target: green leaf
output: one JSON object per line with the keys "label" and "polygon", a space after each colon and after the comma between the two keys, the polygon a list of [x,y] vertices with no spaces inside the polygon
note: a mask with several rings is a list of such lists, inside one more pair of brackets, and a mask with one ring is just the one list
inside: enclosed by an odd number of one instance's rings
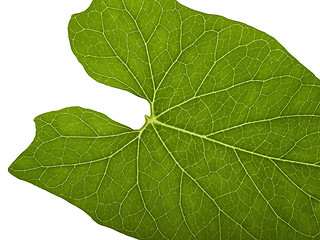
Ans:
{"label": "green leaf", "polygon": [[100,113],[78,107],[72,107],[44,114],[35,119],[37,131],[34,141],[9,168],[10,173],[58,196],[79,207],[88,214],[98,223],[139,239],[320,239],[320,81],[294,58],[275,40],[266,34],[247,25],[218,16],[201,13],[184,7],[174,0],[95,0],[86,11],[72,16],[69,26],[69,36],[73,52],[91,77],[104,84],[126,90],[149,101],[152,113],[141,130],[133,130],[114,121]]}

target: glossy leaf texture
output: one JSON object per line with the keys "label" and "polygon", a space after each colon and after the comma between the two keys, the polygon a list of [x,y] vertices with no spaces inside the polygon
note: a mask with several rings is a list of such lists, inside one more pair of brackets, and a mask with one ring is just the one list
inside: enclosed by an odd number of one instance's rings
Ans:
{"label": "glossy leaf texture", "polygon": [[43,114],[35,119],[37,131],[35,139],[10,167],[9,171],[18,178],[27,181],[64,199],[82,209],[98,223],[138,239],[271,239],[320,239],[320,81],[281,46],[275,39],[260,31],[244,24],[219,16],[201,13],[183,6],[174,0],[94,0],[86,11],[72,16],[69,26],[69,36],[72,50],[89,75],[98,82],[128,91],[149,101],[152,113],[141,130],[134,130],[113,121],[103,114],[77,106]]}

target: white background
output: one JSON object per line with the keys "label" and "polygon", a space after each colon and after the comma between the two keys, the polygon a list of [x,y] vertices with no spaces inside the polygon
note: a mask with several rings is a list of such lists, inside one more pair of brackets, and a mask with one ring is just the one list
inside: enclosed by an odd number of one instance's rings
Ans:
{"label": "white background", "polygon": [[[113,119],[136,129],[140,128],[144,123],[144,115],[149,113],[149,107],[147,102],[126,92],[99,84],[88,76],[71,52],[67,35],[67,27],[71,14],[85,10],[92,0],[15,0],[13,1],[1,1],[0,8],[0,148],[0,239],[54,240],[59,239],[103,239],[122,240],[130,238],[95,223],[85,213],[61,199],[28,183],[16,179],[7,172],[7,168],[15,159],[33,140],[35,132],[33,118],[42,113],[70,106],[80,106],[103,112]],[[180,0],[181,3],[197,10],[220,15],[243,22],[262,30],[274,37],[288,49],[290,53],[315,74],[319,79],[320,75],[320,4],[318,0],[299,1],[285,0],[268,0],[263,1],[249,0]]]}

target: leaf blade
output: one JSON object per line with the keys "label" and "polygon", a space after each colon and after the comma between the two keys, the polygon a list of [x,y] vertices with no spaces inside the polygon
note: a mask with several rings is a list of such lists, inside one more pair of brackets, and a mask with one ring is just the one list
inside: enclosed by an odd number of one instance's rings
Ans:
{"label": "leaf blade", "polygon": [[128,91],[149,101],[152,112],[144,127],[137,131],[116,123],[103,114],[76,107],[45,114],[36,119],[37,134],[32,144],[9,168],[10,173],[65,199],[85,211],[98,223],[139,239],[277,239],[316,239],[320,233],[319,217],[320,155],[319,133],[320,119],[320,84],[318,79],[287,52],[276,40],[264,33],[246,25],[217,16],[201,13],[187,8],[173,0],[159,1],[95,0],[87,10],[72,17],[69,26],[69,36],[72,50],[89,75],[99,82]]}

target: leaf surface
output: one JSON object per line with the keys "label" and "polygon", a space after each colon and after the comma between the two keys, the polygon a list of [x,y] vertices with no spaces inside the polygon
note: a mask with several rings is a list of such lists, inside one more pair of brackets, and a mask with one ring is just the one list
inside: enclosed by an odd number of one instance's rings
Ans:
{"label": "leaf surface", "polygon": [[69,26],[69,36],[72,50],[89,75],[98,82],[128,91],[149,101],[152,113],[141,130],[133,130],[114,121],[100,113],[78,107],[72,107],[44,114],[35,119],[37,131],[34,141],[9,168],[11,174],[65,199],[85,211],[98,223],[138,239],[320,239],[320,81],[294,58],[274,39],[266,34],[247,25],[218,16],[201,13],[190,9],[173,0],[94,0],[86,11],[72,16]]}

